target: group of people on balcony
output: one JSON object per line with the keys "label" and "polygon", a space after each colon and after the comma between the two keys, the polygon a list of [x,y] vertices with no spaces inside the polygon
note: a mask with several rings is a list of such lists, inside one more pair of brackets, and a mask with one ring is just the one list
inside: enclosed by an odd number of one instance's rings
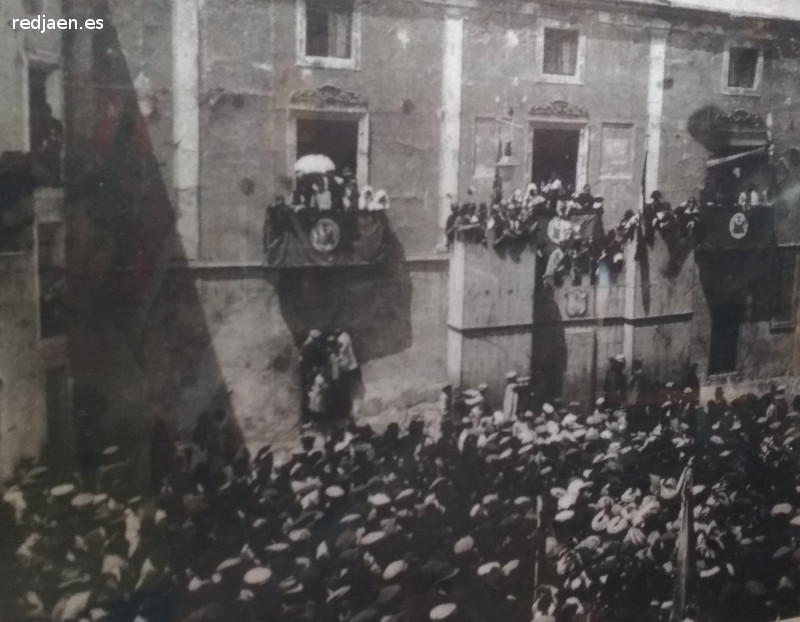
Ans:
{"label": "group of people on balcony", "polygon": [[389,201],[387,192],[381,189],[376,191],[369,185],[360,190],[352,170],[345,167],[340,176],[334,172],[304,174],[299,172],[295,179],[295,185],[292,195],[292,206],[297,210],[307,209],[322,212],[378,211],[386,211],[389,207]]}
{"label": "group of people on balcony", "polygon": [[[507,199],[496,191],[491,204],[476,201],[474,188],[469,188],[466,201],[459,206],[450,195],[450,211],[445,226],[446,246],[451,249],[456,239],[497,248],[516,240],[533,241],[544,268],[540,276],[558,283],[569,274],[575,284],[580,283],[583,274],[588,274],[595,279],[599,265],[607,265],[612,274],[621,272],[624,262],[624,247],[627,242],[637,241],[652,246],[656,230],[669,246],[701,234],[699,200],[691,198],[674,208],[664,197],[661,191],[655,189],[641,211],[627,210],[615,228],[603,232],[601,227],[582,227],[574,223],[577,216],[602,216],[604,199],[593,194],[587,183],[579,194],[553,174],[547,183],[530,183],[525,191],[515,190]],[[556,239],[551,235],[541,237],[537,235],[553,218],[565,223]],[[754,189],[751,197],[746,198],[747,205],[754,205],[758,193]]]}
{"label": "group of people on balcony", "polygon": [[476,203],[475,188],[469,188],[466,202],[459,206],[450,195],[450,211],[445,226],[446,245],[450,248],[458,236],[467,241],[497,246],[509,241],[527,238],[535,234],[539,227],[539,218],[558,216],[567,220],[574,213],[603,212],[603,198],[592,196],[591,187],[586,183],[580,193],[575,192],[554,173],[548,181],[538,185],[531,181],[524,192],[517,188],[507,199],[496,189],[490,205],[485,202]]}
{"label": "group of people on balcony", "polygon": [[384,214],[389,207],[389,199],[386,190],[380,189],[376,191],[370,185],[359,188],[351,169],[345,168],[340,175],[334,172],[322,173],[300,173],[296,175],[294,187],[288,198],[283,195],[277,195],[273,203],[268,206],[265,227],[265,251],[273,243],[281,239],[287,233],[295,232],[295,220],[303,233],[308,235],[319,220],[323,218],[332,218],[342,225],[342,238],[348,241],[355,233],[358,228],[353,220],[357,215],[368,213],[378,215]]}

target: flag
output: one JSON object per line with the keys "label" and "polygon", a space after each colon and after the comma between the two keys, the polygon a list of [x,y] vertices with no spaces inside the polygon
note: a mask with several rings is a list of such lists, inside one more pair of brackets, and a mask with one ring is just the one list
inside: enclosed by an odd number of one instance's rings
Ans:
{"label": "flag", "polygon": [[[502,181],[499,174],[499,169],[495,168],[495,176],[493,182],[493,204],[499,203],[502,199]],[[502,140],[498,139],[498,143],[497,162],[499,162],[503,154],[503,149]]]}
{"label": "flag", "polygon": [[676,571],[672,610],[670,622],[681,622],[685,617],[686,608],[689,600],[695,568],[694,563],[694,536],[693,517],[691,500],[692,488],[692,473],[691,466],[687,466],[681,477],[680,488],[682,501],[680,517],[680,528],[676,547],[677,553],[675,567]]}
{"label": "flag", "polygon": [[646,193],[646,176],[647,172],[648,150],[648,145],[646,140],[643,168],[641,183],[642,205],[642,209],[647,202]]}

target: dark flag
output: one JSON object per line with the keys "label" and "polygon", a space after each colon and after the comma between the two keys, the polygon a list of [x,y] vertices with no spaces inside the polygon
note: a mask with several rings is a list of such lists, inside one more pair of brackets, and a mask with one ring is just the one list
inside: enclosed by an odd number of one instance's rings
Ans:
{"label": "dark flag", "polygon": [[675,582],[672,611],[670,622],[680,622],[684,620],[695,570],[694,559],[694,533],[692,507],[691,499],[693,482],[691,466],[687,466],[681,477],[680,489],[682,501],[680,519],[680,528],[676,547],[675,576]]}
{"label": "dark flag", "polygon": [[[499,171],[496,167],[495,176],[493,182],[493,203],[499,203],[502,199],[502,181],[500,178]],[[502,141],[498,140],[498,144],[497,161],[499,162],[503,154],[503,150]]]}
{"label": "dark flag", "polygon": [[642,208],[643,208],[647,201],[646,196],[646,175],[647,171],[648,151],[648,146],[646,141],[642,175],[641,182]]}

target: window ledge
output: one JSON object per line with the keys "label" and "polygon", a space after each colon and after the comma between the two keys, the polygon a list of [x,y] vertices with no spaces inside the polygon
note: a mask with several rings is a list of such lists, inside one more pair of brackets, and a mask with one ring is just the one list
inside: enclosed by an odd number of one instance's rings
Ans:
{"label": "window ledge", "polygon": [[753,97],[756,98],[761,96],[761,92],[760,88],[750,88],[728,87],[723,87],[722,92],[724,95],[735,96]]}
{"label": "window ledge", "polygon": [[347,70],[356,71],[361,70],[356,58],[319,57],[307,56],[302,56],[297,60],[297,65],[303,67],[325,69]]}
{"label": "window ledge", "polygon": [[719,384],[737,383],[742,381],[744,378],[744,373],[740,371],[736,371],[732,372],[721,372],[710,374],[706,377],[706,382],[710,383]]}
{"label": "window ledge", "polygon": [[537,82],[544,83],[581,86],[585,83],[582,76],[571,75],[549,74],[541,73]]}
{"label": "window ledge", "polygon": [[796,326],[796,322],[789,320],[784,320],[770,319],[770,332],[793,332]]}

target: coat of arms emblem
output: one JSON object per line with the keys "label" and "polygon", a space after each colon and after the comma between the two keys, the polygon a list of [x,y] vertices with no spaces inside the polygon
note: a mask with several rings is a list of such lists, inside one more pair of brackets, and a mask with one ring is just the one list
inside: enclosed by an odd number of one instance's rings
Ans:
{"label": "coat of arms emblem", "polygon": [[340,242],[341,234],[339,226],[334,220],[327,218],[321,218],[314,225],[310,233],[310,242],[314,249],[320,252],[329,253],[335,250]]}
{"label": "coat of arms emblem", "polygon": [[583,289],[568,289],[566,292],[566,312],[569,318],[583,317],[588,313],[588,292]]}
{"label": "coat of arms emblem", "polygon": [[746,236],[749,229],[749,224],[744,213],[740,212],[734,214],[729,223],[729,231],[732,237],[738,240],[743,238]]}
{"label": "coat of arms emblem", "polygon": [[573,228],[570,221],[557,216],[549,221],[547,228],[547,234],[551,241],[556,244],[560,244],[569,240],[573,232]]}

